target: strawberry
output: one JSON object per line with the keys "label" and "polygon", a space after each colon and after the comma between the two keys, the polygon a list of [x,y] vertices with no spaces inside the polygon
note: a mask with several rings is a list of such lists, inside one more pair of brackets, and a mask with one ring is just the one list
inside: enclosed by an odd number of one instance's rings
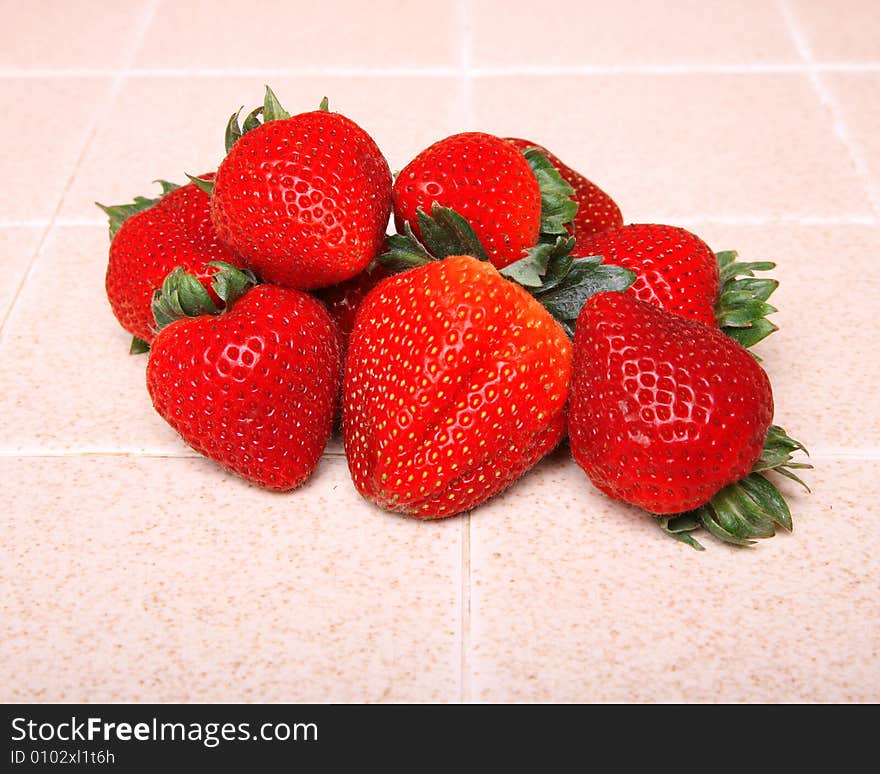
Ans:
{"label": "strawberry", "polygon": [[[154,200],[138,196],[132,204],[112,206],[97,205],[109,216],[111,241],[106,278],[106,292],[115,316],[123,327],[136,338],[132,351],[143,351],[142,343],[152,341],[155,334],[151,304],[154,291],[160,287],[168,274],[178,265],[193,274],[210,289],[210,278],[216,270],[209,265],[216,261],[236,263],[238,259],[232,250],[220,241],[210,218],[210,198],[192,182],[181,187],[161,180],[163,194]],[[207,180],[214,179],[212,173],[202,177]]]}
{"label": "strawberry", "polygon": [[573,169],[564,164],[561,160],[545,148],[522,138],[504,138],[509,142],[522,151],[531,148],[535,148],[546,157],[563,178],[574,189],[574,198],[578,205],[578,209],[572,224],[574,234],[577,238],[624,225],[620,209],[611,197],[595,184]]}
{"label": "strawberry", "polygon": [[350,343],[343,390],[343,434],[351,477],[360,494],[387,509],[424,519],[447,517],[472,508],[503,490],[554,447],[564,433],[564,411],[570,379],[571,345],[562,328],[523,288],[503,278],[490,263],[467,256],[451,256],[389,278],[378,284],[360,305]]}
{"label": "strawberry", "polygon": [[255,484],[284,492],[301,485],[315,469],[330,434],[340,376],[338,344],[333,324],[321,303],[303,292],[264,284],[248,290],[250,277],[228,265],[220,266],[212,288],[227,306],[220,315],[207,292],[194,277],[178,269],[169,276],[154,303],[157,324],[162,326],[152,344],[147,370],[147,387],[155,409],[194,449]]}
{"label": "strawberry", "polygon": [[[587,300],[577,320],[568,426],[572,455],[594,484],[606,494],[658,514],[676,514],[701,508],[704,527],[711,523],[735,542],[772,535],[776,523],[790,528],[790,516],[777,490],[762,476],[751,473],[764,454],[774,410],[771,387],[768,377],[748,351],[715,328],[675,315],[623,293],[601,293]],[[799,466],[786,460],[758,468]],[[802,448],[777,429],[772,438],[781,434],[796,448]]]}
{"label": "strawberry", "polygon": [[571,197],[573,191],[546,160],[534,153],[528,157],[503,139],[485,133],[469,132],[451,136],[437,142],[422,152],[398,174],[393,189],[394,215],[398,233],[409,227],[417,239],[425,239],[419,220],[419,212],[428,213],[435,204],[452,210],[468,222],[492,263],[500,269],[524,257],[529,249],[537,245],[542,234],[564,234],[577,208]]}
{"label": "strawberry", "polygon": [[578,256],[601,255],[606,262],[628,268],[635,273],[636,279],[629,292],[641,300],[687,318],[718,327],[715,315],[715,305],[719,295],[719,269],[715,254],[707,244],[697,236],[682,228],[653,224],[632,224],[578,238],[574,254]]}
{"label": "strawberry", "polygon": [[264,105],[251,113],[239,127],[237,112],[227,126],[227,155],[218,169],[215,182],[203,184],[211,193],[211,215],[221,239],[242,256],[245,264],[267,282],[300,289],[322,288],[349,279],[364,269],[382,248],[391,208],[391,175],[386,161],[373,139],[358,125],[341,114],[328,112],[325,99],[320,110],[290,116],[280,105],[268,86]]}
{"label": "strawberry", "polygon": [[373,264],[350,280],[316,291],[314,295],[322,301],[336,326],[338,334],[341,354],[344,362],[357,311],[361,303],[368,293],[383,279],[392,273],[379,264]]}

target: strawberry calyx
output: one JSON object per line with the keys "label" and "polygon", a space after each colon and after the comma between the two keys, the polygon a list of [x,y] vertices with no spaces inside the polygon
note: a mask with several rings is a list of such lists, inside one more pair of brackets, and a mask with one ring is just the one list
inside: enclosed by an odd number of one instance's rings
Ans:
{"label": "strawberry calyx", "polygon": [[535,145],[521,150],[538,181],[541,197],[541,237],[560,235],[569,233],[569,228],[579,208],[579,204],[574,198],[575,190],[562,176],[546,156],[543,150]]}
{"label": "strawberry calyx", "polygon": [[792,471],[814,467],[807,463],[792,461],[792,455],[799,450],[809,454],[803,444],[787,435],[783,428],[773,425],[769,429],[761,456],[746,477],[721,489],[705,505],[684,513],[656,517],[658,525],[666,534],[699,550],[705,549],[690,533],[701,527],[722,541],[741,546],[752,545],[756,539],[774,537],[778,526],[790,532],[793,528],[790,510],[782,494],[765,474],[773,471],[800,484],[809,492],[808,486]]}
{"label": "strawberry calyx", "polygon": [[207,314],[215,315],[229,310],[235,302],[251,288],[259,283],[255,275],[249,270],[244,270],[222,261],[214,261],[206,264],[219,269],[212,277],[212,289],[223,303],[219,308],[201,281],[182,267],[176,267],[165,279],[161,288],[155,291],[152,303],[152,308],[157,332],[176,320],[186,317],[196,317]]}
{"label": "strawberry calyx", "polygon": [[755,272],[769,271],[775,268],[775,263],[767,261],[755,262],[738,262],[735,250],[716,253],[719,268],[721,289],[715,308],[716,319],[723,332],[746,348],[750,348],[777,330],[777,326],[766,317],[778,310],[766,301],[779,285],[776,279],[755,276]]}
{"label": "strawberry calyx", "polygon": [[[521,285],[541,303],[560,324],[569,336],[573,338],[577,316],[588,298],[602,292],[626,290],[635,280],[635,273],[613,264],[604,264],[599,256],[575,259],[571,254],[576,239],[565,235],[552,237],[548,236],[528,250],[525,257],[499,270],[502,276]],[[468,255],[483,261],[489,261],[488,255],[470,224],[456,211],[433,202],[430,216],[419,207],[417,217],[422,239],[418,239],[408,222],[404,226],[404,233],[387,237],[387,251],[377,259],[382,265],[396,272],[419,266],[453,255]]]}
{"label": "strawberry calyx", "polygon": [[108,216],[109,224],[109,235],[111,241],[127,219],[154,206],[167,194],[179,188],[177,184],[163,180],[155,180],[162,188],[162,192],[158,197],[152,198],[136,196],[132,203],[117,205],[104,205],[98,202],[94,203]]}

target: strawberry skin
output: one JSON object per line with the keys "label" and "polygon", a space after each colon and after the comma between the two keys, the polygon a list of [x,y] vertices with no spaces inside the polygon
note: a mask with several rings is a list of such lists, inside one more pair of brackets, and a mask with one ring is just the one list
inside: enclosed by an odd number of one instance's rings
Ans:
{"label": "strawberry skin", "polygon": [[564,412],[571,372],[571,345],[563,330],[525,290],[501,277],[491,264],[466,256],[452,256],[383,280],[364,300],[358,312],[349,348],[343,391],[343,433],[350,472],[356,488],[365,497],[386,509],[425,519],[447,517],[472,508],[506,488],[555,446],[564,432]]}
{"label": "strawberry skin", "polygon": [[620,209],[613,199],[594,183],[575,170],[569,167],[544,147],[521,138],[504,138],[510,143],[522,151],[530,147],[537,147],[562,176],[565,181],[575,189],[574,197],[578,204],[578,209],[573,221],[574,236],[580,242],[580,237],[611,228],[623,226],[623,219]]}
{"label": "strawberry skin", "polygon": [[451,136],[435,143],[423,151],[400,172],[396,179],[393,190],[394,217],[398,232],[402,233],[406,222],[421,239],[417,215],[419,208],[429,214],[433,202],[454,210],[470,224],[496,268],[502,268],[523,257],[526,250],[537,243],[541,225],[541,193],[536,176],[521,152],[499,137],[479,132],[469,132]]}
{"label": "strawberry skin", "polygon": [[[166,194],[153,206],[128,218],[112,239],[105,282],[107,296],[117,320],[130,333],[146,342],[151,342],[155,335],[151,302],[154,292],[173,269],[179,265],[201,280],[210,293],[210,278],[216,270],[206,264],[214,260],[236,264],[241,262],[232,250],[220,241],[210,218],[210,197],[191,182]],[[211,173],[202,177],[209,180],[215,176]]]}
{"label": "strawberry skin", "polygon": [[391,272],[379,264],[374,264],[350,280],[316,291],[315,294],[324,304],[337,329],[342,358],[344,362],[357,311],[364,298],[381,280],[391,275]]}
{"label": "strawberry skin", "polygon": [[576,256],[602,255],[605,263],[624,267],[635,273],[636,279],[629,291],[639,299],[686,318],[697,320],[713,327],[718,327],[714,309],[719,293],[719,272],[717,260],[711,248],[697,236],[683,228],[654,224],[632,224],[577,239]]}
{"label": "strawberry skin", "polygon": [[218,170],[211,201],[211,215],[220,237],[242,256],[247,266],[267,282],[293,288],[310,289],[328,286],[349,279],[364,269],[382,248],[391,208],[391,173],[379,147],[361,127],[341,114],[319,110],[265,123],[237,139]]}
{"label": "strawberry skin", "polygon": [[572,454],[593,483],[606,494],[658,514],[680,513],[702,505],[725,486],[745,477],[761,454],[773,413],[773,399],[768,376],[745,349],[718,330],[667,312],[622,293],[602,293],[588,300],[578,318],[574,343],[574,361],[568,424]]}
{"label": "strawberry skin", "polygon": [[305,293],[264,284],[247,292],[228,313],[180,319],[159,331],[151,348],[147,370],[147,387],[156,411],[197,451],[252,482],[272,490],[285,491],[299,486],[315,469],[330,434],[340,376],[338,344],[333,324],[321,303]]}

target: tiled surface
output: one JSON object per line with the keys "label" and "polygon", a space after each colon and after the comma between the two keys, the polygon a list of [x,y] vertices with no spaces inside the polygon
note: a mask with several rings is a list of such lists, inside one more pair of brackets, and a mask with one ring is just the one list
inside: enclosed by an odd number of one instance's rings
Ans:
{"label": "tiled surface", "polygon": [[[459,651],[458,577],[461,556],[459,524],[428,525],[361,508],[342,459],[324,459],[310,481],[291,498],[263,491],[217,472],[206,460],[79,458],[67,459],[0,459],[0,476],[7,482],[0,526],[0,575],[4,592],[0,610],[0,701],[268,701],[445,701],[459,694]],[[63,498],[58,490],[58,480],[67,482]],[[23,531],[40,538],[21,541]]]}
{"label": "tiled surface", "polygon": [[4,182],[0,190],[0,222],[7,221],[51,218],[73,174],[81,153],[94,124],[95,114],[110,95],[110,80],[103,78],[20,78],[0,76],[0,90],[7,119],[0,123],[0,145],[5,149],[0,161],[0,176]]}
{"label": "tiled surface", "polygon": [[[626,0],[610,3],[599,0],[558,0],[544,10],[540,20],[532,13],[512,13],[509,0],[480,0],[471,4],[470,32],[473,64],[478,67],[523,67],[547,65],[590,66],[690,65],[793,62],[798,58],[783,19],[773,6],[763,0],[741,0],[735,3],[677,0],[661,3],[646,3],[639,0]],[[528,41],[526,46],[514,45],[513,41]]]}
{"label": "tiled surface", "polygon": [[857,62],[867,60],[877,61],[880,56],[880,14],[875,3],[862,0],[841,0],[831,3],[821,0],[786,0],[793,11],[799,27],[813,55],[817,60],[833,62]]}
{"label": "tiled surface", "polygon": [[476,701],[697,701],[842,702],[878,699],[880,605],[875,601],[880,572],[876,539],[867,536],[862,497],[875,498],[880,462],[826,462],[811,476],[815,494],[807,497],[788,487],[796,525],[793,535],[780,535],[752,550],[708,545],[703,555],[672,541],[656,539],[656,528],[639,511],[617,507],[592,489],[578,467],[562,460],[533,472],[518,491],[511,491],[471,518],[471,697]]}
{"label": "tiled surface", "polygon": [[[7,110],[0,173],[0,471],[6,496],[0,517],[0,699],[15,701],[877,701],[880,697],[877,537],[872,533],[880,452],[875,259],[880,249],[880,153],[874,132],[880,63],[873,2],[823,3],[662,3],[562,4],[566,37],[590,44],[546,44],[507,5],[461,0],[442,12],[410,1],[380,5],[368,18],[356,3],[292,4],[147,1],[114,6],[80,3],[76,23],[33,3],[1,5],[0,90]],[[501,497],[467,517],[426,525],[382,514],[354,494],[337,438],[310,483],[288,496],[260,492],[192,454],[152,411],[143,385],[144,358],[132,357],[102,293],[108,239],[93,201],[117,202],[151,190],[149,180],[209,169],[221,158],[223,125],[234,108],[257,103],[267,81],[291,110],[307,110],[322,97],[369,129],[397,169],[430,141],[474,127],[540,140],[617,196],[628,221],[672,220],[692,228],[718,249],[737,248],[746,259],[775,259],[779,332],[760,347],[776,395],[777,419],[815,452],[812,496],[790,489],[796,532],[740,551],[710,541],[702,555],[663,537],[643,515],[602,498],[560,450]]]}

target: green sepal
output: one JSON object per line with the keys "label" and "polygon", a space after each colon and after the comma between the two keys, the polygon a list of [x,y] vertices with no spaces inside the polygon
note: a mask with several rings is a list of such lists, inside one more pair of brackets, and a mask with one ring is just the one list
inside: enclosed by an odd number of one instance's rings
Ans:
{"label": "green sepal", "polygon": [[501,269],[500,273],[507,278],[515,281],[527,288],[541,288],[548,289],[547,280],[561,271],[564,277],[574,259],[570,254],[575,245],[575,238],[560,236],[552,242],[540,242],[528,250],[525,257]]}
{"label": "green sepal", "polygon": [[142,354],[149,351],[150,347],[148,343],[136,336],[133,336],[130,346],[129,354],[133,355]]}
{"label": "green sepal", "polygon": [[267,122],[290,118],[290,114],[284,109],[270,87],[266,85],[263,105],[256,108],[247,115],[242,123],[240,123],[240,115],[243,107],[231,116],[225,130],[225,147],[227,154],[232,147],[243,135]]}
{"label": "green sepal", "polygon": [[195,176],[186,173],[186,175],[192,183],[209,196],[213,195],[214,184],[214,180],[210,180]]}
{"label": "green sepal", "polygon": [[573,188],[562,176],[538,147],[529,147],[522,151],[538,181],[541,197],[541,225],[540,230],[542,234],[554,235],[567,233],[566,226],[572,222],[578,210],[578,203],[572,198],[575,193]]}
{"label": "green sepal", "polygon": [[751,347],[777,330],[777,326],[765,318],[778,310],[766,302],[779,285],[777,280],[770,278],[756,277],[754,272],[765,272],[775,268],[775,264],[769,261],[753,262],[738,262],[735,250],[716,253],[719,270],[721,290],[715,308],[715,313],[720,327],[725,333],[745,347]]}
{"label": "green sepal", "polygon": [[386,237],[386,251],[376,259],[383,266],[395,272],[425,265],[436,259],[418,239],[415,235],[408,221],[404,226],[404,234],[396,234]]}
{"label": "green sepal", "polygon": [[530,291],[535,297],[560,324],[571,339],[574,337],[576,321],[585,302],[592,296],[605,292],[622,292],[628,289],[636,279],[635,274],[629,270],[615,265],[602,263],[600,256],[570,261],[563,259],[557,263],[566,272],[560,277],[551,277],[551,282],[547,286]]}
{"label": "green sepal", "polygon": [[259,283],[258,279],[253,272],[247,269],[241,269],[227,262],[219,261],[211,261],[207,265],[220,269],[212,276],[212,288],[216,294],[224,303],[226,310],[230,307],[244,294]]}
{"label": "green sepal", "polygon": [[259,282],[254,274],[247,270],[242,270],[226,262],[216,261],[206,264],[219,269],[212,277],[212,288],[217,296],[223,301],[223,306],[220,310],[201,281],[181,267],[176,267],[165,279],[161,288],[155,291],[152,303],[152,308],[157,332],[176,320],[186,317],[196,317],[207,314],[214,315],[231,308],[234,302]]}
{"label": "green sepal", "polygon": [[722,541],[741,546],[752,545],[756,540],[775,536],[777,526],[790,532],[794,529],[791,512],[782,494],[765,474],[772,471],[796,481],[809,490],[790,469],[813,468],[810,464],[792,461],[792,454],[799,451],[806,452],[804,445],[787,435],[783,428],[774,425],[769,429],[762,454],[746,477],[720,490],[705,505],[685,513],[657,517],[659,527],[672,537],[683,540],[679,533],[689,533],[699,525]]}
{"label": "green sepal", "polygon": [[690,513],[686,513],[681,515],[663,516],[657,517],[656,522],[663,532],[674,539],[685,543],[696,550],[702,551],[706,550],[690,533],[695,530],[699,529],[701,525],[700,521]]}
{"label": "green sepal", "polygon": [[132,203],[120,205],[104,205],[98,202],[94,203],[108,216],[109,226],[109,233],[111,241],[127,219],[154,206],[166,195],[180,186],[164,180],[155,180],[162,187],[162,194],[155,198],[151,198],[140,196],[135,197]]}
{"label": "green sepal", "polygon": [[433,202],[430,217],[421,207],[417,211],[418,223],[424,245],[430,253],[440,259],[453,255],[468,255],[483,261],[489,261],[488,256],[475,232],[468,222],[454,210]]}

